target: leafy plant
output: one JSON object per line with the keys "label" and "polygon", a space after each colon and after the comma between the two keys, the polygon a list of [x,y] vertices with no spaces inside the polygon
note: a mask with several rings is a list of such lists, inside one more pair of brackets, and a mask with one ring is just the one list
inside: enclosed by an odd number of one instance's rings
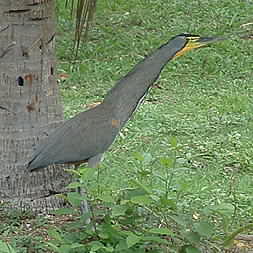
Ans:
{"label": "leafy plant", "polygon": [[[90,224],[84,227],[83,222],[83,217],[78,221],[63,229],[58,228],[49,230],[49,237],[54,239],[47,244],[51,250],[61,253],[83,252],[84,249],[88,252],[178,252],[184,253],[191,252],[201,252],[202,247],[212,246],[209,240],[214,240],[217,235],[216,227],[212,220],[215,217],[221,217],[221,222],[226,223],[231,214],[230,206],[225,204],[204,208],[199,215],[186,212],[182,209],[181,202],[184,198],[184,196],[190,189],[190,183],[184,182],[179,183],[175,180],[174,175],[179,170],[187,170],[187,167],[183,167],[185,160],[178,158],[180,146],[175,137],[170,139],[169,149],[172,157],[167,158],[160,158],[157,166],[161,166],[162,171],[160,174],[152,167],[155,162],[151,154],[147,154],[135,153],[134,156],[137,160],[139,169],[132,172],[131,177],[126,188],[117,190],[117,192],[105,193],[98,191],[88,191],[94,193],[88,195],[89,201],[92,205],[91,213],[89,214],[92,219]],[[71,183],[69,188],[85,187],[85,190],[91,181],[94,188],[99,187],[94,184],[99,184],[97,175],[98,171],[88,168],[82,168],[77,172],[74,173],[79,176],[79,183]],[[77,192],[71,192],[67,197],[70,203],[76,207],[80,206],[83,197]],[[141,163],[149,163],[151,169],[147,171],[142,170]],[[67,213],[73,211],[65,208],[56,212],[58,213]]]}
{"label": "leafy plant", "polygon": [[11,245],[5,242],[0,240],[0,248],[2,253],[17,253]]}

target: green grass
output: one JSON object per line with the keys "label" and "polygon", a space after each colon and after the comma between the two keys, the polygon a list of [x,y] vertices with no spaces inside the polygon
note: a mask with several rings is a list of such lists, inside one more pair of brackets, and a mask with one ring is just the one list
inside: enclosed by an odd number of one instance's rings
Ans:
{"label": "green grass", "polygon": [[[239,223],[247,220],[252,213],[251,203],[252,177],[252,110],[253,106],[252,99],[252,40],[230,40],[207,48],[194,51],[168,64],[157,83],[160,88],[154,87],[132,119],[123,130],[121,135],[106,154],[103,166],[105,170],[105,183],[124,186],[128,180],[127,176],[136,162],[133,153],[138,152],[150,153],[154,159],[170,155],[168,143],[171,136],[175,135],[180,146],[179,156],[188,160],[188,170],[174,178],[179,181],[186,178],[192,182],[192,193],[188,198],[193,202],[192,209],[197,208],[201,205],[231,201],[231,185],[239,201],[244,202],[238,211]],[[61,87],[66,116],[69,117],[84,109],[84,105],[102,100],[104,94],[144,56],[175,35],[184,32],[207,36],[221,35],[240,30],[240,25],[250,21],[251,1],[169,1],[141,1],[103,1],[99,2],[94,26],[89,34],[89,41],[82,45],[76,66],[71,66],[71,24],[60,22],[58,44],[59,71],[64,71],[71,76]],[[197,201],[195,206],[195,198],[201,198],[202,201]],[[126,176],[124,180],[118,180],[122,175]],[[110,177],[106,178],[112,173],[115,181]],[[61,14],[66,15],[65,11],[61,10]]]}
{"label": "green grass", "polygon": [[[204,207],[230,203],[234,207],[228,228],[230,232],[234,229],[249,223],[253,214],[252,202],[253,177],[252,111],[253,107],[252,64],[252,40],[231,40],[222,42],[211,47],[194,51],[168,64],[156,84],[147,97],[145,101],[106,154],[102,165],[101,180],[102,189],[115,190],[129,186],[129,180],[140,171],[155,171],[162,176],[166,173],[158,161],[163,157],[171,157],[171,147],[169,143],[172,136],[176,137],[179,147],[177,155],[184,169],[174,171],[171,185],[171,189],[177,192],[185,186],[180,201],[180,211],[190,214],[203,213]],[[66,118],[84,110],[84,105],[102,100],[105,93],[143,57],[175,35],[184,32],[203,35],[203,36],[224,35],[241,30],[240,25],[250,21],[252,5],[251,1],[170,1],[152,1],[120,0],[118,1],[99,1],[95,23],[89,35],[89,41],[82,45],[77,63],[74,67],[70,64],[72,59],[70,52],[72,43],[69,39],[71,32],[71,24],[60,24],[59,29],[58,49],[59,71],[64,71],[71,76],[61,87],[66,116]],[[136,152],[152,157],[152,162],[137,162]],[[152,179],[153,186],[161,184],[160,180]],[[62,16],[67,14],[61,9]]]}
{"label": "green grass", "polygon": [[[253,208],[253,146],[252,142],[253,132],[252,114],[253,104],[252,68],[253,60],[251,53],[253,47],[252,40],[232,40],[222,42],[211,47],[194,51],[168,64],[162,73],[160,78],[143,103],[106,154],[100,170],[100,178],[94,177],[89,190],[93,193],[99,191],[116,195],[124,189],[132,186],[133,179],[151,187],[152,191],[165,191],[165,183],[158,178],[169,176],[169,196],[176,206],[173,212],[195,219],[206,217],[217,225],[216,236],[227,234],[252,222]],[[85,105],[100,101],[109,89],[139,61],[146,55],[177,34],[185,32],[204,36],[221,35],[240,30],[240,25],[252,21],[252,1],[227,0],[221,1],[175,1],[126,0],[108,1],[98,1],[95,23],[89,34],[89,40],[82,45],[76,64],[72,64],[72,44],[73,24],[66,20],[69,12],[59,7],[57,50],[58,72],[68,74],[69,78],[60,85],[66,116],[68,118],[85,109]],[[176,158],[176,167],[164,165],[160,160]],[[212,208],[217,210],[223,208],[222,215],[214,216],[210,213]],[[171,140],[174,136],[177,141],[176,155]],[[99,181],[99,188],[95,183]]]}

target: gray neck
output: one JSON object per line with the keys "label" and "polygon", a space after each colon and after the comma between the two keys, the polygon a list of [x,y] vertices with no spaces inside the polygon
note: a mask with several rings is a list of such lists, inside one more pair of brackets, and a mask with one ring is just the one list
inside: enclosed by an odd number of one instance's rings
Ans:
{"label": "gray neck", "polygon": [[105,95],[104,103],[110,103],[114,109],[114,113],[118,119],[121,123],[121,128],[125,124],[137,107],[139,103],[145,95],[151,86],[159,76],[163,68],[169,60],[171,60],[178,51],[183,48],[185,44],[185,40],[181,37],[176,37],[156,50],[156,51],[139,63],[125,76],[117,82],[115,86]]}

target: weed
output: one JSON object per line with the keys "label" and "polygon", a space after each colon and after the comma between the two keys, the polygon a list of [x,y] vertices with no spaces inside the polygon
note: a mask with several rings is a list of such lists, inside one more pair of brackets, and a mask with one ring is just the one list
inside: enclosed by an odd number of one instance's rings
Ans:
{"label": "weed", "polygon": [[[224,202],[206,206],[200,209],[191,208],[186,200],[191,194],[193,184],[192,180],[178,180],[180,173],[187,174],[190,169],[186,167],[187,161],[179,156],[180,146],[174,136],[170,141],[169,150],[171,157],[161,157],[157,163],[150,153],[135,153],[134,156],[137,160],[137,167],[132,172],[125,187],[116,189],[108,187],[106,192],[94,189],[100,184],[97,174],[102,172],[87,168],[80,168],[79,172],[81,183],[71,183],[70,188],[83,187],[88,188],[89,200],[92,204],[90,216],[92,223],[84,228],[82,216],[79,222],[71,224],[63,229],[55,229],[49,230],[49,236],[55,240],[48,242],[48,247],[56,252],[134,252],[201,252],[202,248],[206,249],[218,250],[218,245],[222,246],[222,242],[227,239],[230,231],[231,219],[235,213],[236,203],[232,201],[232,204]],[[80,206],[83,197],[76,193],[72,193],[67,196],[70,203],[76,207]],[[55,213],[59,213],[72,211],[65,208]],[[159,172],[153,168],[155,164],[160,167]],[[195,200],[190,200],[193,205]]]}
{"label": "weed", "polygon": [[[224,241],[230,242],[232,233],[246,227],[252,219],[253,164],[252,127],[252,40],[242,41],[235,40],[223,42],[211,47],[190,53],[166,66],[160,78],[148,95],[144,103],[122,131],[116,141],[107,153],[99,171],[90,171],[90,179],[85,181],[89,191],[89,198],[94,210],[94,220],[97,230],[87,229],[79,222],[49,230],[49,236],[54,239],[47,244],[54,250],[60,252],[75,252],[87,250],[95,252],[142,252],[146,250],[153,252],[175,252],[179,248],[181,253],[197,252],[205,246],[217,251]],[[70,77],[60,85],[67,118],[83,110],[87,104],[101,101],[106,92],[143,57],[175,35],[184,32],[206,35],[222,35],[241,29],[240,25],[248,22],[251,16],[252,5],[251,1],[226,0],[181,1],[119,0],[117,1],[99,1],[95,22],[89,36],[89,41],[82,45],[78,59],[73,60],[71,35],[73,30],[73,24],[66,19],[68,13],[63,7],[63,1],[58,1],[58,34],[57,45],[58,73],[66,73]],[[17,237],[13,238],[11,247],[31,248],[31,241],[23,236],[22,221],[14,217],[10,219],[1,218],[0,231],[1,237],[10,243],[9,236],[16,232]],[[73,205],[77,205],[80,198],[74,194],[68,196]],[[176,139],[176,154],[171,142],[170,135]],[[46,224],[43,220],[38,222],[39,229]],[[73,210],[64,210],[72,216]],[[39,248],[40,244],[39,239],[35,241]]]}

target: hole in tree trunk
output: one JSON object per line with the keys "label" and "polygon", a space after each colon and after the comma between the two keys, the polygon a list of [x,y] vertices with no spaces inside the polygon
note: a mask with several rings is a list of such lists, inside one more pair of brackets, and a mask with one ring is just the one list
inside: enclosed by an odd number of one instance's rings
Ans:
{"label": "hole in tree trunk", "polygon": [[19,86],[24,86],[24,80],[20,75],[17,79],[17,82]]}

